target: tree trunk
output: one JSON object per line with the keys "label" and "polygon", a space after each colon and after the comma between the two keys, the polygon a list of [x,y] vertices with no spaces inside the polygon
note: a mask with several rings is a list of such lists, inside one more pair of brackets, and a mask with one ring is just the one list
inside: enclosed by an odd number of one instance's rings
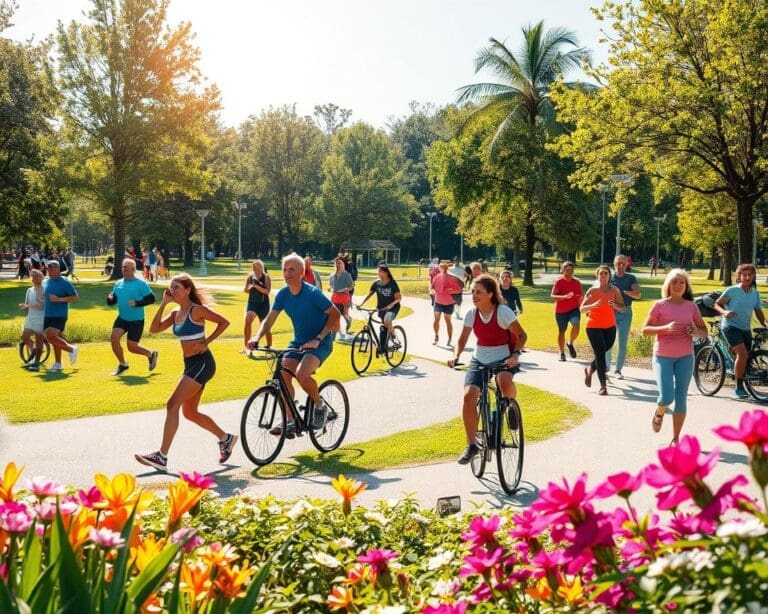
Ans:
{"label": "tree trunk", "polygon": [[710,252],[710,266],[706,280],[714,280],[715,267],[715,263],[717,251],[716,246],[712,245]]}
{"label": "tree trunk", "polygon": [[110,280],[116,280],[122,278],[122,271],[121,264],[125,253],[126,245],[125,241],[126,235],[126,218],[125,203],[121,201],[116,201],[112,206],[114,230],[114,264]]}
{"label": "tree trunk", "polygon": [[520,275],[520,238],[516,237],[513,242],[512,261],[512,271],[513,277],[518,278]]}
{"label": "tree trunk", "polygon": [[732,285],[732,270],[733,242],[729,240],[724,243],[722,249],[723,285],[728,286]]}
{"label": "tree trunk", "polygon": [[738,256],[739,264],[753,262],[752,246],[753,234],[753,216],[754,202],[750,200],[748,201],[737,201],[737,218],[738,240]]}
{"label": "tree trunk", "polygon": [[525,226],[526,248],[526,258],[523,283],[524,286],[534,286],[532,272],[535,242],[536,238],[534,225],[530,222]]}

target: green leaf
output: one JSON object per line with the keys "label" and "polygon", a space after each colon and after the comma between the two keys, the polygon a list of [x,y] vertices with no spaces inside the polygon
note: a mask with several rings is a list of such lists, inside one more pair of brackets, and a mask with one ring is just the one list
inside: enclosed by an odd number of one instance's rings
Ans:
{"label": "green leaf", "polygon": [[0,612],[6,612],[15,614],[19,611],[11,595],[5,582],[0,578]]}
{"label": "green leaf", "polygon": [[259,596],[261,588],[267,578],[272,561],[271,556],[264,564],[253,579],[248,588],[245,596],[241,599],[234,602],[229,610],[231,614],[249,614],[255,610],[255,606]]}
{"label": "green leaf", "polygon": [[34,531],[29,531],[23,548],[23,560],[21,574],[21,579],[19,585],[19,595],[23,600],[28,600],[40,573],[42,550],[41,540]]}
{"label": "green leaf", "polygon": [[179,563],[179,565],[174,582],[173,589],[168,597],[167,607],[169,612],[180,612],[180,578],[183,561],[183,555]]}
{"label": "green leaf", "polygon": [[127,564],[130,552],[129,542],[135,517],[136,509],[135,505],[121,533],[121,537],[125,540],[125,545],[120,549],[118,557],[113,569],[113,577],[108,590],[108,594],[102,610],[103,614],[117,614],[121,609],[125,595],[125,587],[128,568]]}
{"label": "green leaf", "polygon": [[67,532],[63,524],[60,512],[57,508],[56,520],[52,528],[51,542],[56,545],[58,556],[56,560],[56,571],[58,588],[61,598],[62,608],[58,611],[62,614],[82,614],[93,611],[92,600],[85,578],[81,572],[73,550],[68,540]]}
{"label": "green leaf", "polygon": [[126,590],[126,593],[136,608],[139,608],[160,583],[164,577],[168,569],[179,550],[179,545],[175,544],[169,544],[156,556],[134,580]]}
{"label": "green leaf", "polygon": [[53,599],[54,583],[53,579],[58,562],[46,568],[37,580],[30,594],[28,601],[30,605],[32,614],[45,614],[50,610],[50,606]]}

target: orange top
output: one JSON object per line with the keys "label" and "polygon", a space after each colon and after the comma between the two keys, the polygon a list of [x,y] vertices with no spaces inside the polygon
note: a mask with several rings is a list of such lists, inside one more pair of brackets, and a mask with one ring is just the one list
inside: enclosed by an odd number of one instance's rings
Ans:
{"label": "orange top", "polygon": [[597,289],[593,289],[592,294],[596,298],[604,299],[606,301],[591,309],[587,313],[587,328],[610,328],[615,327],[616,323],[615,312],[612,306],[607,301],[614,299],[614,292],[612,288],[607,294]]}

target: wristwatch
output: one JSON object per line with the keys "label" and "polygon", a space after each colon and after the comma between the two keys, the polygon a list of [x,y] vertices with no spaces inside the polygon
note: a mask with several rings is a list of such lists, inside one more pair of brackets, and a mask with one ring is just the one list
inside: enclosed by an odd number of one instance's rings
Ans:
{"label": "wristwatch", "polygon": [[315,339],[316,341],[321,342],[322,342],[322,337],[318,336],[316,336]]}

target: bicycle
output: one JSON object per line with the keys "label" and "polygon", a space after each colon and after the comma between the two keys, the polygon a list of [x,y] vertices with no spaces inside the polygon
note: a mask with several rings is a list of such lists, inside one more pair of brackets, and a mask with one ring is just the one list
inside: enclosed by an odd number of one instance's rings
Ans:
{"label": "bicycle", "polygon": [[[319,393],[328,410],[323,417],[323,425],[313,430],[311,426],[314,416],[314,405],[310,396],[304,405],[297,405],[281,376],[284,371],[294,374],[282,364],[284,353],[297,350],[263,348],[257,347],[252,350],[262,352],[266,357],[261,360],[275,360],[271,378],[253,392],[247,400],[242,412],[240,431],[242,446],[247,457],[256,465],[263,466],[272,462],[282,449],[286,438],[301,437],[307,431],[312,444],[321,452],[333,451],[341,445],[349,426],[349,402],[347,394],[341,383],[332,379],[324,381],[319,387]],[[295,420],[295,434],[287,435],[285,427],[289,409]]]}
{"label": "bicycle", "polygon": [[[491,461],[494,451],[496,455],[499,482],[505,493],[511,495],[515,493],[521,480],[524,458],[524,433],[522,415],[520,406],[516,400],[502,397],[494,379],[499,372],[507,370],[514,374],[521,370],[517,367],[511,369],[502,362],[479,366],[483,374],[483,384],[477,404],[479,418],[476,442],[481,451],[470,460],[470,465],[473,475],[479,478],[483,476],[487,463]],[[463,363],[454,363],[457,367]]]}
{"label": "bicycle", "polygon": [[361,376],[370,366],[375,348],[377,357],[383,353],[388,364],[393,368],[398,367],[403,361],[406,355],[407,341],[404,329],[398,325],[394,326],[391,333],[388,333],[386,350],[382,350],[379,333],[375,328],[375,324],[380,324],[383,330],[384,326],[380,319],[374,319],[374,315],[380,310],[360,307],[358,305],[357,309],[368,314],[367,322],[362,330],[357,333],[353,339],[351,347],[351,360],[354,371]]}
{"label": "bicycle", "polygon": [[[32,350],[22,341],[20,341],[18,349],[20,357],[24,365],[30,364],[34,357],[34,345]],[[43,342],[43,348],[40,356],[39,363],[42,364],[46,362],[50,354],[50,343],[44,339]]]}
{"label": "bicycle", "polygon": [[[694,370],[694,379],[699,390],[704,396],[713,396],[720,390],[724,383],[726,375],[734,380],[734,360],[731,354],[731,349],[722,331],[720,321],[716,320],[708,323],[711,331],[706,344],[701,347],[696,354]],[[754,328],[753,333],[753,339],[744,380],[745,388],[757,401],[768,402],[768,351],[761,349],[762,344],[768,339],[768,328]]]}

